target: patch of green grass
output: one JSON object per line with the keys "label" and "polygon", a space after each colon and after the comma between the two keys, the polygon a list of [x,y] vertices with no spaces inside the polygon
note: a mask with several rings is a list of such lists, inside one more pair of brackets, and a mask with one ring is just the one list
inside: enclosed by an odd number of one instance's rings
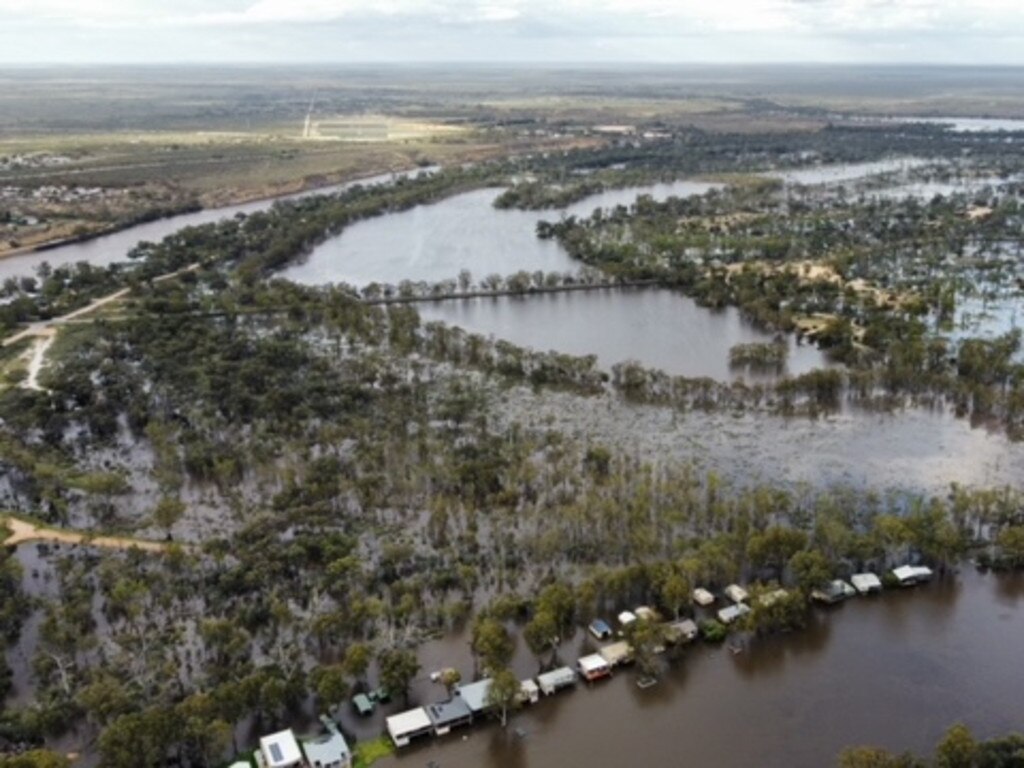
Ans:
{"label": "patch of green grass", "polygon": [[383,737],[370,741],[358,743],[354,750],[354,768],[368,768],[375,762],[394,753],[395,749],[391,741],[387,737]]}

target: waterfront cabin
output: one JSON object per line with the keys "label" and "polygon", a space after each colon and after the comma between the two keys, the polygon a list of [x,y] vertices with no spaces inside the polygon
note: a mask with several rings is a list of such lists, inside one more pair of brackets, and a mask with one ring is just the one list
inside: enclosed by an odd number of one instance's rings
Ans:
{"label": "waterfront cabin", "polygon": [[461,698],[466,704],[474,716],[481,714],[488,708],[487,699],[492,681],[490,677],[482,680],[459,687],[455,690],[455,695]]}
{"label": "waterfront cabin", "polygon": [[371,716],[375,708],[374,702],[364,693],[360,693],[352,698],[352,704],[353,706],[361,717],[366,717]]}
{"label": "waterfront cabin", "polygon": [[636,614],[631,611],[626,610],[618,614],[618,622],[622,628],[626,628],[637,620]]}
{"label": "waterfront cabin", "polygon": [[412,739],[429,734],[433,729],[433,724],[424,707],[420,707],[388,717],[386,721],[386,727],[396,747],[407,746]]}
{"label": "waterfront cabin", "polygon": [[671,623],[666,626],[666,639],[669,643],[674,644],[681,642],[691,642],[697,638],[699,631],[697,624],[691,619],[685,619]]}
{"label": "waterfront cabin", "polygon": [[520,694],[518,698],[519,704],[534,704],[539,701],[540,689],[536,682],[531,679],[526,679],[521,682]]}
{"label": "waterfront cabin", "polygon": [[784,599],[789,596],[787,590],[781,588],[760,595],[758,599],[758,604],[765,607],[769,607],[780,600]]}
{"label": "waterfront cabin", "polygon": [[576,673],[570,668],[564,666],[542,674],[537,677],[537,682],[541,692],[545,695],[551,695],[561,689],[575,685],[576,681]]}
{"label": "waterfront cabin", "polygon": [[311,768],[352,768],[352,757],[351,752],[344,738],[333,721],[324,715],[319,718],[325,729],[325,733],[320,736],[302,741],[302,746],[308,763]]}
{"label": "waterfront cabin", "polygon": [[631,662],[633,657],[633,652],[628,642],[624,641],[620,641],[606,646],[600,649],[597,654],[611,667],[619,666]]}
{"label": "waterfront cabin", "polygon": [[660,620],[660,617],[655,610],[648,606],[641,606],[636,608],[634,612],[637,618],[645,621],[656,622]]}
{"label": "waterfront cabin", "polygon": [[907,565],[896,568],[892,572],[899,582],[901,586],[910,586],[919,584],[930,580],[933,574],[930,568],[922,566],[914,566]]}
{"label": "waterfront cabin", "polygon": [[837,579],[832,581],[824,587],[813,590],[811,594],[812,599],[825,604],[834,604],[853,596],[857,593],[856,589],[844,580]]}
{"label": "waterfront cabin", "polygon": [[473,718],[473,713],[463,699],[459,697],[454,697],[446,701],[431,704],[424,707],[438,737],[448,734],[452,729],[470,724]]}
{"label": "waterfront cabin", "polygon": [[588,630],[597,640],[601,641],[606,640],[611,638],[613,634],[612,628],[602,619],[596,619],[590,623]]}
{"label": "waterfront cabin", "polygon": [[611,665],[605,660],[601,654],[591,654],[580,658],[577,662],[577,667],[581,676],[589,682],[595,681],[610,676],[611,672]]}
{"label": "waterfront cabin", "polygon": [[719,620],[724,624],[730,624],[740,618],[750,613],[751,609],[745,603],[738,603],[719,610],[717,615]]}
{"label": "waterfront cabin", "polygon": [[693,600],[698,606],[706,607],[714,603],[715,599],[714,595],[706,589],[698,587],[699,588],[694,589],[692,594]]}
{"label": "waterfront cabin", "polygon": [[724,592],[727,597],[735,603],[743,603],[748,599],[749,595],[745,589],[736,584],[731,584],[725,588]]}
{"label": "waterfront cabin", "polygon": [[257,764],[262,768],[304,768],[304,759],[297,740],[292,730],[288,729],[263,737],[259,741],[259,749],[255,756]]}
{"label": "waterfront cabin", "polygon": [[867,573],[854,574],[851,578],[852,585],[861,595],[879,592],[882,590],[882,583],[878,576],[874,573],[866,572]]}

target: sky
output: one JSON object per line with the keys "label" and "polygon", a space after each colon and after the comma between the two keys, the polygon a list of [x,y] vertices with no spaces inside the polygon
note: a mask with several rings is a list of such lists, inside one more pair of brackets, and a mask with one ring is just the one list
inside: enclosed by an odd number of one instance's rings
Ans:
{"label": "sky", "polygon": [[805,62],[1024,65],[1024,0],[0,0],[0,61],[7,63],[139,63],[230,62],[317,63],[392,62],[568,62],[708,63]]}

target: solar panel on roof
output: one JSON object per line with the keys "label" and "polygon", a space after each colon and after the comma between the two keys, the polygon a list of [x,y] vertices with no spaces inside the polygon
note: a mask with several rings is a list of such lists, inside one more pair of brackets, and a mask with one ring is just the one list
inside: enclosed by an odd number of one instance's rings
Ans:
{"label": "solar panel on roof", "polygon": [[269,748],[272,757],[275,762],[283,762],[283,753],[282,753],[279,745],[275,743],[269,744]]}

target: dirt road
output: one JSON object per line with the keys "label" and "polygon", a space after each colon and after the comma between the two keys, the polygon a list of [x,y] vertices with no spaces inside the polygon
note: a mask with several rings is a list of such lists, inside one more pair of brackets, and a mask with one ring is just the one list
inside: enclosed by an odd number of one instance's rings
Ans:
{"label": "dirt road", "polygon": [[168,545],[164,543],[123,537],[95,536],[80,532],[39,526],[33,523],[12,517],[0,517],[0,524],[5,525],[12,533],[2,544],[9,546],[32,542],[43,542],[73,544],[79,544],[109,549],[127,550],[134,548],[154,552],[166,551]]}

